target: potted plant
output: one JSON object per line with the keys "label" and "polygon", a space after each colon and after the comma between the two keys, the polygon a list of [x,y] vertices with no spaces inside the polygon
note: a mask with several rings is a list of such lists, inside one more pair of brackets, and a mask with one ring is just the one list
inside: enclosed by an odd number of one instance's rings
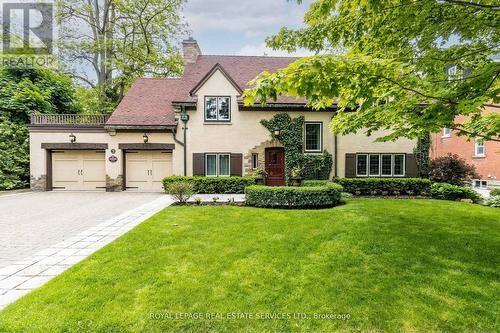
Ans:
{"label": "potted plant", "polygon": [[267,173],[264,167],[260,166],[258,168],[254,170],[253,175],[256,179],[256,184],[259,185],[264,185],[265,181],[266,176],[267,178]]}
{"label": "potted plant", "polygon": [[303,178],[304,168],[302,167],[294,167],[290,172],[290,178],[291,186],[302,186],[303,184]]}

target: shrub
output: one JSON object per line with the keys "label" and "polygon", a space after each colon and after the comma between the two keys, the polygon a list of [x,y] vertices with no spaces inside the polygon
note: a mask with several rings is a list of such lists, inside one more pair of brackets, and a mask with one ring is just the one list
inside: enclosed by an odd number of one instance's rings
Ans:
{"label": "shrub", "polygon": [[344,188],[344,191],[355,195],[428,195],[431,183],[429,179],[413,178],[339,178],[332,181],[339,184]]}
{"label": "shrub", "polygon": [[332,182],[328,180],[305,180],[304,182],[304,186],[312,187],[319,186],[326,186],[327,184],[331,184]]}
{"label": "shrub", "polygon": [[465,187],[456,185],[452,185],[447,183],[434,183],[431,187],[431,194],[432,198],[436,199],[445,200],[455,200],[470,199],[473,203],[478,203],[482,201],[482,197],[477,192],[470,188]]}
{"label": "shrub", "polygon": [[329,183],[324,186],[304,187],[277,187],[255,186],[250,186],[245,189],[246,199],[246,204],[250,206],[274,208],[321,208],[332,207],[338,205],[341,199],[342,187],[337,184]]}
{"label": "shrub", "polygon": [[499,208],[500,208],[500,195],[494,195],[496,196],[491,196],[485,200],[487,201],[484,203],[488,206]]}
{"label": "shrub", "polygon": [[165,187],[166,193],[167,193],[173,196],[173,198],[179,202],[181,204],[185,204],[194,193],[194,187],[192,183],[191,182],[183,181],[177,181],[175,182],[170,183]]}
{"label": "shrub", "polygon": [[500,196],[500,188],[496,188],[492,190],[491,190],[489,194],[491,195],[489,196]]}
{"label": "shrub", "polygon": [[435,182],[446,183],[454,185],[463,185],[471,180],[479,177],[476,172],[475,167],[466,163],[466,161],[457,155],[448,154],[448,155],[431,160],[429,167],[429,175],[431,180]]}
{"label": "shrub", "polygon": [[220,177],[180,176],[171,176],[163,179],[164,188],[167,188],[170,183],[181,181],[186,181],[192,184],[195,193],[206,194],[243,194],[245,187],[255,185],[255,177]]}

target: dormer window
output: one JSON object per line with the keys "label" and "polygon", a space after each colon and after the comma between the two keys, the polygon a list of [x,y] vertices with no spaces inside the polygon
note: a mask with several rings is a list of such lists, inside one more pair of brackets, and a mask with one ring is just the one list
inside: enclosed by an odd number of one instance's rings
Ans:
{"label": "dormer window", "polygon": [[205,121],[210,122],[218,122],[216,121],[225,122],[229,122],[231,119],[231,110],[230,106],[231,102],[231,98],[227,96],[206,96],[205,99]]}

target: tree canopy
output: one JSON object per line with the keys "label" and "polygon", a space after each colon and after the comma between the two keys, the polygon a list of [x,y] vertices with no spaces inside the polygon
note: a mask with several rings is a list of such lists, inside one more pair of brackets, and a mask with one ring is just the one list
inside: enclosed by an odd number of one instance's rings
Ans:
{"label": "tree canopy", "polygon": [[137,77],[148,76],[173,76],[181,73],[183,61],[176,43],[176,38],[184,28],[180,11],[185,0],[101,0],[91,1],[71,0],[57,1],[57,18],[62,27],[59,42],[63,59],[73,76],[99,92],[100,109],[113,110],[116,103],[120,101],[126,90]]}
{"label": "tree canopy", "polygon": [[[380,129],[390,129],[392,133],[381,140],[390,140],[400,137],[417,138],[429,132],[437,132],[443,127],[454,128],[459,135],[497,140],[500,132],[500,112],[485,113],[480,110],[486,105],[497,108],[494,104],[499,102],[499,83],[500,63],[494,60],[500,45],[500,7],[496,1],[483,0],[474,2],[447,0],[362,0],[316,0],[305,15],[305,27],[297,30],[282,28],[278,34],[266,40],[269,47],[293,52],[302,47],[316,54],[297,60],[284,69],[272,74],[264,72],[253,82],[252,89],[245,92],[245,102],[250,105],[259,102],[264,104],[280,95],[305,97],[309,106],[319,110],[337,103],[338,111],[330,126],[335,133],[346,134],[365,129],[368,134]],[[458,115],[467,116],[468,121],[459,123],[455,120]]]}

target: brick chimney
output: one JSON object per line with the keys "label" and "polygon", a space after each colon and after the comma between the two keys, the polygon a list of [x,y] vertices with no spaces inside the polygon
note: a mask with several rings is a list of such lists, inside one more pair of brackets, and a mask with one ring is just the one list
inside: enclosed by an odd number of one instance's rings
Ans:
{"label": "brick chimney", "polygon": [[201,55],[201,51],[198,44],[196,40],[191,37],[188,39],[183,41],[183,45],[184,63],[196,63],[198,56]]}

